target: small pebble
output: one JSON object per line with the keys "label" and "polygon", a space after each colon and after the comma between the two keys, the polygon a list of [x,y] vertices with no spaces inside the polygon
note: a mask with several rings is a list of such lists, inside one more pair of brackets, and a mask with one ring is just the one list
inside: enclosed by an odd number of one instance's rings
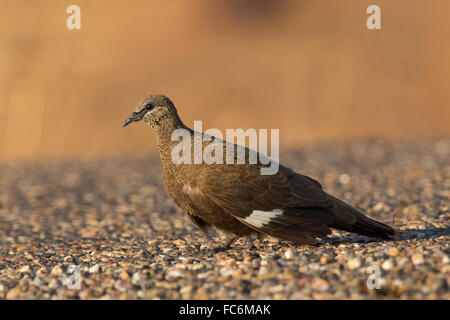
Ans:
{"label": "small pebble", "polygon": [[31,272],[31,269],[29,265],[25,265],[27,266],[23,266],[20,270],[21,273],[27,273]]}
{"label": "small pebble", "polygon": [[96,264],[94,265],[89,268],[89,273],[98,273],[100,269],[100,268],[99,264]]}
{"label": "small pebble", "polygon": [[384,261],[381,266],[383,268],[381,269],[387,270],[391,270],[393,267],[393,263],[391,259],[388,259]]}
{"label": "small pebble", "polygon": [[179,278],[183,276],[183,275],[179,270],[175,269],[173,270],[171,270],[166,274],[166,278],[170,280]]}
{"label": "small pebble", "polygon": [[422,254],[413,254],[411,257],[412,262],[416,265],[419,265],[424,263],[424,259]]}
{"label": "small pebble", "polygon": [[52,268],[51,273],[53,275],[61,275],[63,272],[63,270],[61,266],[60,265],[56,265],[56,266]]}
{"label": "small pebble", "polygon": [[397,248],[393,247],[391,247],[390,249],[389,247],[388,254],[390,256],[397,256],[398,252],[399,252]]}
{"label": "small pebble", "polygon": [[297,254],[294,250],[290,249],[289,249],[285,251],[285,255],[286,259],[292,259],[297,256]]}
{"label": "small pebble", "polygon": [[349,259],[348,264],[348,266],[350,270],[354,270],[360,267],[361,263],[361,260],[358,258],[351,258],[353,259]]}

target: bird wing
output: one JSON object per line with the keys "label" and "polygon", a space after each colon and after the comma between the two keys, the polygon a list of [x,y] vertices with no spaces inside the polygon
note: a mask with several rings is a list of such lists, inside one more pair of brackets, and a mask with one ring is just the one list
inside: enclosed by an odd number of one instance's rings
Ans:
{"label": "bird wing", "polygon": [[331,205],[330,199],[318,182],[308,177],[294,172],[288,168],[281,166],[275,175],[261,175],[260,165],[250,164],[227,164],[223,165],[212,165],[198,167],[188,175],[188,180],[196,188],[183,188],[184,195],[199,204],[204,203],[213,203],[243,223],[259,232],[301,243],[312,244],[317,242],[316,238],[321,238],[331,233],[328,225],[334,221],[333,217],[327,210]]}

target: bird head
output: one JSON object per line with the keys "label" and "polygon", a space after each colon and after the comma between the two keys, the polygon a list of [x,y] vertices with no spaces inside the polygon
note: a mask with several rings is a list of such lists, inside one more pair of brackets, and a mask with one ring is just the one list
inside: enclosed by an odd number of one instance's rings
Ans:
{"label": "bird head", "polygon": [[133,122],[142,121],[148,124],[153,128],[157,127],[161,123],[165,121],[170,121],[171,119],[176,121],[179,119],[177,113],[176,109],[174,105],[171,100],[164,95],[157,94],[159,95],[150,95],[141,100],[135,109],[135,111],[123,122],[123,128]]}

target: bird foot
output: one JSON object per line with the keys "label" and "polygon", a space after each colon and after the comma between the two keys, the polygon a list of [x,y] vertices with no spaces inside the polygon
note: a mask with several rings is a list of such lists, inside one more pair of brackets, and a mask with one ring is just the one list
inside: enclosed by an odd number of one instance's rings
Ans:
{"label": "bird foot", "polygon": [[230,249],[231,249],[231,245],[237,240],[240,238],[238,237],[231,237],[227,239],[224,245],[221,245],[217,247],[211,249],[209,253],[212,255],[216,254],[220,252],[224,252]]}
{"label": "bird foot", "polygon": [[210,257],[220,252],[224,252],[231,248],[232,247],[222,246],[212,247],[214,248],[209,247],[204,246],[206,247],[201,246],[204,248],[201,248],[197,249],[199,253],[203,253],[205,256],[209,256]]}
{"label": "bird foot", "polygon": [[210,252],[212,254],[216,254],[220,252],[224,252],[232,248],[230,247],[232,246],[217,246],[219,247],[212,248]]}

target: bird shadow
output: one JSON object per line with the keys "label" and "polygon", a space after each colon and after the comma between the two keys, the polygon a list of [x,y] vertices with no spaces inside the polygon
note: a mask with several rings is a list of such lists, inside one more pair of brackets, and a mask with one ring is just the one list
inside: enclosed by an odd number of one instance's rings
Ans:
{"label": "bird shadow", "polygon": [[[409,229],[401,230],[397,238],[389,241],[415,240],[422,240],[440,237],[441,236],[446,236],[450,235],[450,227],[441,228],[433,227],[429,227],[424,229]],[[339,236],[333,236],[322,240],[319,244],[328,244],[335,245],[349,243],[355,243],[362,244],[374,242],[384,242],[387,240],[378,239],[370,237],[354,234],[349,234],[345,237]]]}

